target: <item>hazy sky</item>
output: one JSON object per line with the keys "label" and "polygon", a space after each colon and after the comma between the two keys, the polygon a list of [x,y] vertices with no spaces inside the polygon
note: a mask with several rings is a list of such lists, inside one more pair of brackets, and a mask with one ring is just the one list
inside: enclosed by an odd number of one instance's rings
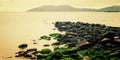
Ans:
{"label": "hazy sky", "polygon": [[70,5],[74,7],[87,8],[100,8],[108,6],[116,5],[120,5],[120,0],[0,0],[0,11],[25,11],[32,8],[39,7],[43,5]]}

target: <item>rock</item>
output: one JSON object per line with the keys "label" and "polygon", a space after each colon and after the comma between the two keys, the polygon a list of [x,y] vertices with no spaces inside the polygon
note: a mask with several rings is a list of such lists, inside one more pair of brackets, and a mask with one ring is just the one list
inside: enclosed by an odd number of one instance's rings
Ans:
{"label": "rock", "polygon": [[112,41],[109,39],[109,38],[105,38],[101,40],[101,43],[107,43]]}
{"label": "rock", "polygon": [[33,60],[37,60],[37,57],[32,57],[29,59]]}
{"label": "rock", "polygon": [[120,39],[116,39],[113,41],[120,43]]}
{"label": "rock", "polygon": [[61,36],[58,37],[58,40],[64,42],[73,42],[74,40],[80,39],[78,40],[82,40],[81,37],[82,37],[87,40],[89,41],[87,42],[95,42],[95,43],[104,38],[109,38],[110,40],[114,40],[114,36],[117,35],[115,36],[120,35],[119,31],[120,33],[120,27],[115,27],[107,26],[99,24],[92,24],[79,22],[74,23],[76,22],[68,22],[70,21],[66,22],[59,22],[59,21],[55,23],[55,26],[59,31],[64,32],[67,34],[67,31],[69,33],[70,32],[75,33],[80,36],[76,38],[78,39],[75,38],[77,37],[73,38],[69,38],[74,36],[68,35],[66,36],[61,38]]}
{"label": "rock", "polygon": [[35,51],[30,54],[36,55],[42,51]]}
{"label": "rock", "polygon": [[25,55],[26,54],[28,53],[25,51],[20,51],[16,53],[18,54],[14,57],[20,57]]}
{"label": "rock", "polygon": [[33,44],[37,44],[35,40],[33,40]]}
{"label": "rock", "polygon": [[120,39],[120,36],[115,36],[114,39]]}
{"label": "rock", "polygon": [[107,32],[102,36],[105,38],[109,38],[110,40],[114,40],[115,33],[113,31],[109,31]]}
{"label": "rock", "polygon": [[95,44],[88,42],[84,42],[86,43],[83,43],[76,45],[76,48],[85,49],[89,48]]}
{"label": "rock", "polygon": [[32,49],[27,49],[27,51],[25,52],[37,51],[37,48],[30,48]]}
{"label": "rock", "polygon": [[47,49],[42,49],[41,52],[41,54],[48,54],[53,51],[49,50],[51,49],[45,48]]}
{"label": "rock", "polygon": [[23,49],[28,47],[28,44],[24,43],[25,44],[20,44],[18,47],[18,48]]}
{"label": "rock", "polygon": [[40,60],[44,58],[47,58],[47,54],[39,54],[38,56],[37,54],[37,59],[41,59]]}
{"label": "rock", "polygon": [[35,41],[33,44],[37,44]]}
{"label": "rock", "polygon": [[21,57],[21,55],[15,55],[15,57]]}
{"label": "rock", "polygon": [[45,40],[51,40],[51,37],[44,35],[45,36],[41,36],[40,39],[40,40],[44,39]]}
{"label": "rock", "polygon": [[51,46],[49,44],[45,44],[42,46],[46,47]]}
{"label": "rock", "polygon": [[32,58],[32,55],[30,54],[25,54],[24,57],[28,58]]}

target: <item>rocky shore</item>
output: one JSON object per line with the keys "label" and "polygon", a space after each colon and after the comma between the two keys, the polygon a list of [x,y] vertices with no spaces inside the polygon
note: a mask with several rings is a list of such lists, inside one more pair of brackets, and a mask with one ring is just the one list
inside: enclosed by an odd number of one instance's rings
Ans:
{"label": "rocky shore", "polygon": [[[52,33],[47,36],[47,35],[42,36],[41,35],[40,40],[46,40],[51,41],[49,40],[53,39],[58,41],[52,44],[53,45],[57,45],[57,47],[55,47],[53,51],[49,49],[43,49],[40,51],[37,50],[37,48],[33,48],[25,50],[26,51],[21,51],[17,52],[15,57],[23,57],[28,58],[32,60],[118,60],[120,59],[119,54],[120,56],[120,27],[115,27],[109,26],[98,24],[92,24],[80,22],[57,22],[56,21],[55,26],[60,32],[65,32],[64,34],[60,33]],[[17,47],[23,49],[24,49],[29,45],[25,44],[22,44]],[[46,45],[42,45],[46,47],[50,46],[51,45],[45,44]],[[63,47],[58,47],[61,45],[66,45]]]}

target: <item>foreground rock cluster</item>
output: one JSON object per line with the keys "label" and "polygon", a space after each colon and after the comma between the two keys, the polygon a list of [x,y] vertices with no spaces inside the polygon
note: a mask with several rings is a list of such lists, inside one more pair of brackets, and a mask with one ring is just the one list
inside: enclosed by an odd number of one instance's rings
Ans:
{"label": "foreground rock cluster", "polygon": [[[58,33],[50,34],[50,36],[42,36],[40,40],[44,39],[49,40],[51,40],[51,36],[52,37],[57,40],[57,42],[52,44],[55,45],[60,45],[65,44],[65,47],[59,48],[61,47],[55,47],[53,52],[49,49],[44,49],[40,51],[35,50],[27,52],[29,49],[23,52],[26,53],[24,54],[22,54],[25,58],[27,53],[28,54],[32,52],[31,56],[28,55],[26,56],[28,57],[29,56],[30,59],[34,59],[32,58],[39,60],[118,60],[120,59],[119,54],[120,56],[120,27],[114,27],[98,24],[93,24],[78,22],[57,22],[56,21],[55,26],[60,32],[65,32],[65,34]],[[21,51],[16,54],[19,54],[15,57],[20,57],[21,55],[21,52]],[[35,53],[36,52],[38,53]],[[34,53],[36,54],[33,54]]]}
{"label": "foreground rock cluster", "polygon": [[16,56],[14,57],[23,57],[31,59],[36,59],[37,57],[35,55],[40,52],[36,50],[38,49],[34,48],[30,48],[32,49],[27,49],[26,51],[22,50],[18,52],[16,52]]}

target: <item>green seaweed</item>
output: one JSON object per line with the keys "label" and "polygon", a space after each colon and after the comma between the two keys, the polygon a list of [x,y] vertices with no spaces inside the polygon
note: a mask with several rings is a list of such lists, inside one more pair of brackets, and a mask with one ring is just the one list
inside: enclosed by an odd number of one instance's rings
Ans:
{"label": "green seaweed", "polygon": [[40,53],[43,54],[48,54],[53,51],[49,50],[51,49],[45,48],[47,49],[42,49]]}
{"label": "green seaweed", "polygon": [[18,48],[23,49],[28,47],[28,44],[24,43],[22,45],[21,43],[18,47]]}
{"label": "green seaweed", "polygon": [[44,40],[42,39],[47,40],[51,40],[51,37],[44,35],[40,37],[40,40]]}

